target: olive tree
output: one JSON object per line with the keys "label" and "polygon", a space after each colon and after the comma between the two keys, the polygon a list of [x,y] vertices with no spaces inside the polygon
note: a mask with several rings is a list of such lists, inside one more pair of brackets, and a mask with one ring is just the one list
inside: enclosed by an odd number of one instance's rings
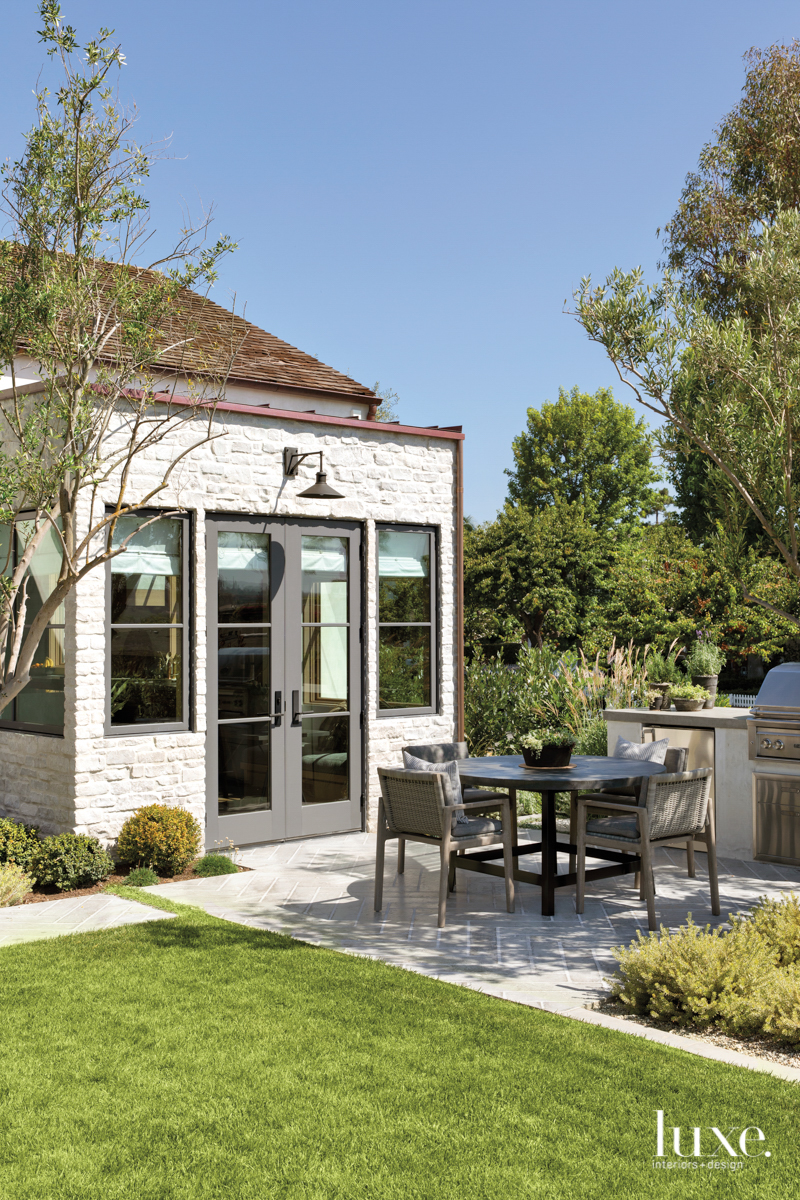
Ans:
{"label": "olive tree", "polygon": [[[206,289],[215,279],[218,260],[234,247],[227,237],[208,242],[209,213],[197,225],[187,221],[171,247],[152,261],[141,261],[152,237],[142,185],[160,151],[139,144],[134,137],[135,111],[125,109],[116,97],[114,78],[126,61],[107,28],[81,47],[73,27],[65,23],[57,0],[42,0],[40,37],[60,75],[54,94],[42,85],[35,94],[36,119],[19,158],[5,165],[1,207],[9,237],[0,244],[0,352],[3,389],[0,393],[0,688],[0,711],[25,687],[40,638],[56,610],[79,581],[125,548],[129,538],[114,538],[119,519],[153,503],[168,485],[180,461],[215,435],[211,421],[234,353],[233,330],[200,328],[185,289]],[[56,583],[35,614],[26,621],[32,561],[47,534],[56,538],[62,557]],[[136,457],[167,445],[157,481],[144,492],[132,492],[131,475]],[[189,354],[192,368],[188,399],[174,394],[176,380],[186,377]],[[79,506],[90,518],[77,520]],[[159,518],[143,516],[141,526]]]}

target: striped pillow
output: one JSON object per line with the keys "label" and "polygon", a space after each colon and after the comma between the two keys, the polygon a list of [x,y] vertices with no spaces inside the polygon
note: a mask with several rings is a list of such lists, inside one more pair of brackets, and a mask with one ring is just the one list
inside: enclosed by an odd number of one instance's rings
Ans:
{"label": "striped pillow", "polygon": [[612,758],[645,761],[663,764],[669,744],[669,739],[665,738],[658,741],[643,743],[633,743],[619,735]]}

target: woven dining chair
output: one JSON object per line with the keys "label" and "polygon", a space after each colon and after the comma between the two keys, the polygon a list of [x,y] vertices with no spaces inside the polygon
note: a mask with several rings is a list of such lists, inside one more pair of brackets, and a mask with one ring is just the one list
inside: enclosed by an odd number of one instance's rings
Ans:
{"label": "woven dining chair", "polygon": [[[642,783],[637,787],[623,787],[616,790],[591,792],[592,799],[607,798],[610,802],[632,805],[638,804],[641,792],[647,785],[647,779],[643,779]],[[684,747],[668,747],[666,752],[663,764],[667,773],[681,773],[687,769],[688,749]],[[570,793],[570,843],[574,845],[577,839],[577,802],[579,793]],[[688,876],[695,877],[695,867],[693,843],[691,838],[687,843]],[[576,861],[574,854],[569,856],[569,872],[574,872]],[[636,886],[639,882],[637,871]]]}
{"label": "woven dining chair", "polygon": [[[640,882],[640,899],[646,900],[649,930],[656,931],[655,891],[652,861],[654,847],[680,841],[702,841],[706,844],[712,914],[720,914],[713,803],[710,797],[711,767],[691,771],[651,776],[638,804],[612,802],[602,795],[579,796],[577,803],[577,856],[576,911],[583,914],[585,890],[585,862],[587,845],[623,850],[638,855],[641,861]],[[587,820],[592,811],[616,814]]]}
{"label": "woven dining chair", "polygon": [[[483,802],[453,804],[449,778],[442,773],[418,770],[394,769],[378,767],[381,792],[378,816],[374,911],[382,909],[385,845],[388,840],[398,839],[398,873],[402,875],[404,868],[403,848],[406,841],[415,841],[439,846],[441,859],[438,908],[438,927],[444,928],[447,892],[455,889],[455,855],[460,850],[502,844],[507,911],[514,912],[513,853],[509,797],[501,797],[502,821],[479,815]],[[454,817],[458,811],[472,814],[467,822],[457,824]]]}

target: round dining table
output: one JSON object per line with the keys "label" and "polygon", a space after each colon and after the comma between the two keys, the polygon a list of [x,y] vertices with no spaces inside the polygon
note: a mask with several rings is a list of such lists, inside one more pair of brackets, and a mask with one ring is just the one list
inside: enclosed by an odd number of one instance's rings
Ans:
{"label": "round dining table", "polygon": [[[646,761],[596,756],[573,756],[568,768],[545,769],[525,767],[523,757],[510,755],[456,760],[462,785],[504,790],[509,793],[513,827],[514,879],[541,887],[541,915],[552,916],[555,911],[555,889],[575,884],[577,876],[574,871],[558,874],[557,851],[574,856],[578,849],[573,842],[558,842],[554,801],[558,792],[613,792],[620,788],[636,788],[641,800],[649,778],[665,771],[664,765]],[[540,793],[542,798],[542,820],[541,841],[519,844],[516,815],[516,795],[518,790]],[[592,847],[592,858],[609,861],[610,865],[586,871],[586,882],[637,871],[640,866],[639,856],[610,849]],[[504,869],[493,860],[502,859],[502,848],[460,853],[455,860],[456,867],[502,877]],[[541,852],[541,873],[524,870],[517,865],[520,857]]]}

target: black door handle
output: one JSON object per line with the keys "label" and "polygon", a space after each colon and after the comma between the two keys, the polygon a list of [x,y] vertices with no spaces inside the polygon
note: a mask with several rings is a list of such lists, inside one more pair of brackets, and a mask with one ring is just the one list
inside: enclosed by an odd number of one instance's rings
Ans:
{"label": "black door handle", "polygon": [[281,726],[282,707],[282,695],[281,691],[276,691],[274,698],[274,711],[272,715],[273,721],[273,727],[278,728]]}
{"label": "black door handle", "polygon": [[300,690],[292,690],[292,724],[296,725],[301,723],[300,694]]}

